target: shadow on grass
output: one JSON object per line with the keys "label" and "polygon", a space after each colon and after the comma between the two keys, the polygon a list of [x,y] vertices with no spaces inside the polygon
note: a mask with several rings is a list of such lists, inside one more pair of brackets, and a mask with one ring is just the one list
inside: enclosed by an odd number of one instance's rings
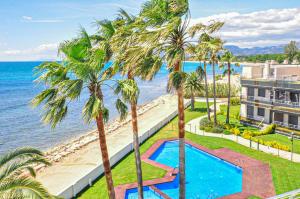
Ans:
{"label": "shadow on grass", "polygon": [[191,112],[206,112],[207,110],[207,108],[194,108],[194,110],[191,110],[190,108],[186,111]]}

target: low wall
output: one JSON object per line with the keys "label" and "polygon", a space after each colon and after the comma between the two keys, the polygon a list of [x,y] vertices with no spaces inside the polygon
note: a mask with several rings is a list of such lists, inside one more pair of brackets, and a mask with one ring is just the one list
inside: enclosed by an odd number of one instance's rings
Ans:
{"label": "low wall", "polygon": [[[72,185],[71,185],[63,190],[61,192],[58,196],[61,197],[68,199],[73,198],[84,189],[87,187],[92,185],[92,182],[96,180],[99,176],[103,174],[104,170],[102,164],[98,165],[94,169],[87,173],[80,179]],[[178,112],[177,110],[167,115],[163,120],[159,122],[154,126],[150,129],[139,136],[140,143],[144,142],[147,139],[172,120],[173,118],[177,116]],[[110,159],[111,166],[115,165],[117,163],[124,157],[133,150],[133,143],[131,142],[121,150],[112,156]],[[188,107],[190,104],[190,100],[189,100],[185,102],[185,107]]]}

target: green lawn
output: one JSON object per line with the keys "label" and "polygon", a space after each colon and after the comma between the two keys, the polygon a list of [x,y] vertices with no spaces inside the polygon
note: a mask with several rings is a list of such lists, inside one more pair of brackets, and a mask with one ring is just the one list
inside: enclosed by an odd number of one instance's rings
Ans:
{"label": "green lawn", "polygon": [[[291,162],[287,160],[279,158],[275,156],[263,153],[240,145],[226,139],[209,137],[204,137],[186,132],[186,138],[196,143],[212,149],[224,148],[224,147],[246,155],[269,164],[272,171],[273,179],[277,194],[283,193],[289,191],[300,188],[300,164]],[[113,177],[115,186],[122,184],[134,182],[136,181],[136,177],[134,159],[133,153],[131,153],[113,168]],[[177,117],[172,122],[167,125],[141,145],[141,153],[143,153],[154,143],[159,139],[175,137],[177,136],[176,130],[174,129],[177,123]],[[107,198],[107,191],[104,177],[102,177],[97,181],[95,182],[93,186],[81,194],[78,198],[85,199],[102,199]],[[143,164],[143,178],[146,180],[163,177],[165,175],[165,171],[144,163]],[[196,103],[197,110],[193,112],[189,109],[185,110],[186,121],[187,121],[206,114],[205,103]]]}
{"label": "green lawn", "polygon": [[[290,149],[292,148],[292,144],[290,139],[286,136],[278,134],[272,134],[268,135],[259,136],[256,138],[259,138],[265,141],[275,141],[273,140],[277,141],[282,144],[286,145],[290,147]],[[296,140],[295,138],[294,143],[294,151],[295,153],[299,153],[300,155],[300,140]]]}
{"label": "green lawn", "polygon": [[[259,129],[254,127],[248,126],[245,125],[240,123],[239,117],[238,117],[240,113],[240,105],[231,105],[230,108],[230,124],[235,126],[242,130],[246,129],[252,131],[258,131]],[[217,115],[217,120],[222,123],[225,123],[226,121],[227,106],[223,105],[221,105],[220,108],[220,114]]]}

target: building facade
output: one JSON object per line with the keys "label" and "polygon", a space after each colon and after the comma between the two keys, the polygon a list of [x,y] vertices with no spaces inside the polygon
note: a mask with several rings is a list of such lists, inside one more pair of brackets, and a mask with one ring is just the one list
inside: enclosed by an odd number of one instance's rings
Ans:
{"label": "building facade", "polygon": [[280,65],[272,61],[268,61],[264,64],[247,64],[243,66],[243,71],[241,75],[241,110],[240,112],[242,121],[270,124],[273,123],[277,124],[279,129],[290,131],[300,131],[300,65],[292,65],[284,64]]}

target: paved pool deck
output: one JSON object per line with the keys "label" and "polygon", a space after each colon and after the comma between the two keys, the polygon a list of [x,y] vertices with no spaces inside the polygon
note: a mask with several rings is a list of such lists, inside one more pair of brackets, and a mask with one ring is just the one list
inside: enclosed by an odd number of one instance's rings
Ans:
{"label": "paved pool deck", "polygon": [[[273,184],[271,171],[269,165],[257,160],[233,151],[228,149],[224,148],[213,150],[207,148],[187,140],[185,142],[191,145],[196,148],[219,158],[238,166],[243,169],[242,186],[242,192],[222,197],[222,199],[244,199],[254,195],[263,198],[267,198],[275,195],[275,189]],[[162,178],[152,180],[144,181],[144,186],[149,186],[162,196],[162,198],[167,199],[171,199],[167,195],[163,193],[153,185],[174,181],[178,170],[173,168],[156,162],[150,159],[151,155],[166,141],[176,140],[176,138],[173,139],[167,139],[159,140],[146,151],[142,156],[142,161],[146,162],[152,165],[163,169],[167,171],[166,175]],[[137,186],[137,183],[131,183],[129,184],[121,185],[115,188],[116,192],[117,199],[125,199],[126,190],[138,187]]]}

